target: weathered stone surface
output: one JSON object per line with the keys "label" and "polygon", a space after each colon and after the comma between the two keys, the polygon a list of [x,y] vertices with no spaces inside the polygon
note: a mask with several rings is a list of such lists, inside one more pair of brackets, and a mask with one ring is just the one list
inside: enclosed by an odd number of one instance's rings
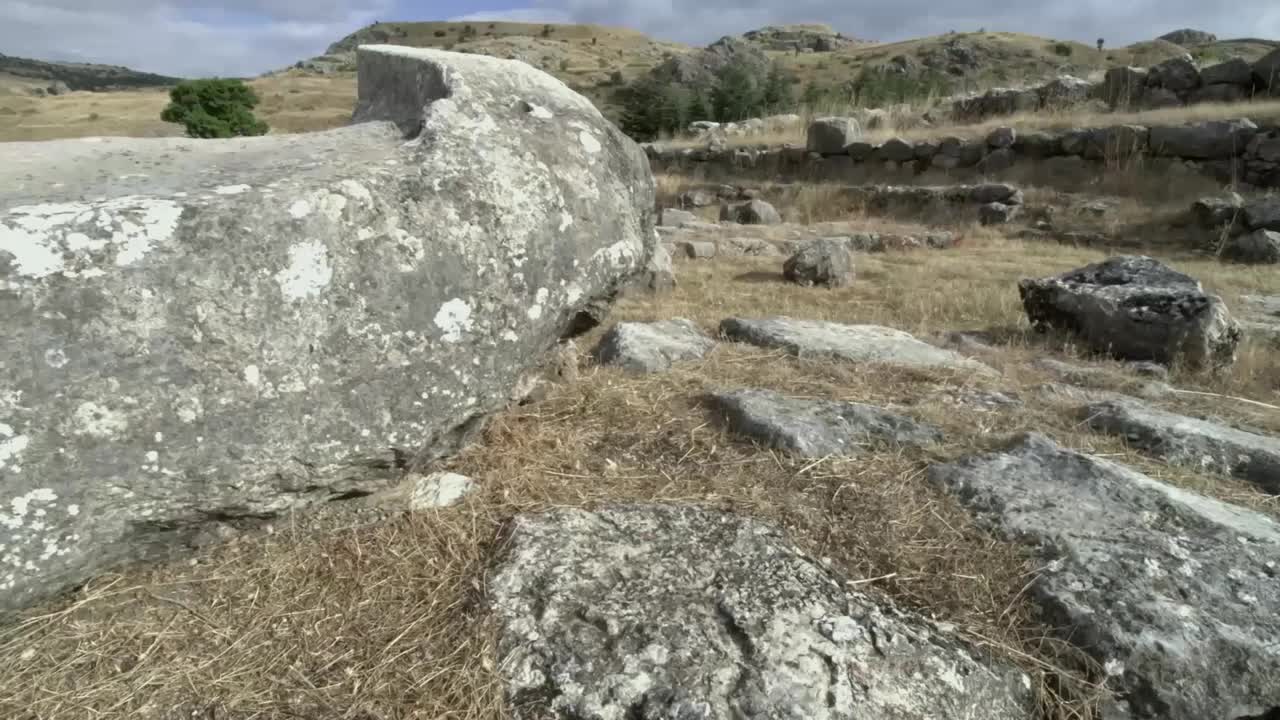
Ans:
{"label": "weathered stone surface", "polygon": [[1018,212],[1020,206],[1007,205],[997,202],[991,202],[983,205],[979,207],[979,222],[984,225],[1005,224],[1009,222],[1015,218]]}
{"label": "weathered stone surface", "polygon": [[1018,134],[1013,147],[1016,152],[1037,158],[1045,158],[1061,154],[1062,150],[1061,139],[1058,135],[1045,132],[1027,132]]}
{"label": "weathered stone surface", "polygon": [[1152,86],[1145,89],[1138,101],[1139,107],[1143,109],[1154,109],[1178,107],[1183,104],[1182,99],[1175,91],[1165,88]]}
{"label": "weathered stone surface", "polygon": [[1256,124],[1246,119],[1224,121],[1209,121],[1183,126],[1155,126],[1150,128],[1149,142],[1152,152],[1162,155],[1191,159],[1219,159],[1242,155],[1257,130]]}
{"label": "weathered stone surface", "polygon": [[818,285],[833,288],[846,287],[853,282],[855,275],[854,263],[848,243],[833,239],[818,239],[808,243],[786,261],[783,271],[784,277],[791,282],[806,286]]}
{"label": "weathered stone surface", "polygon": [[1219,83],[1215,84],[1204,85],[1190,93],[1188,100],[1188,104],[1217,103],[1234,103],[1246,100],[1250,95],[1249,86]]}
{"label": "weathered stone surface", "polygon": [[628,290],[635,290],[655,294],[663,294],[671,291],[677,284],[672,263],[672,257],[664,244],[658,243],[648,261],[627,287]]}
{"label": "weathered stone surface", "polygon": [[906,162],[915,158],[915,149],[914,144],[909,141],[898,138],[891,138],[880,145],[875,152],[876,159],[898,162]]}
{"label": "weathered stone surface", "polygon": [[828,322],[799,320],[783,317],[765,319],[727,318],[720,323],[720,332],[729,339],[768,348],[778,348],[800,357],[826,357],[860,363],[876,363],[994,373],[988,366],[951,351],[928,344],[903,331],[874,325],[846,325]]}
{"label": "weathered stone surface", "polygon": [[1242,331],[1219,297],[1206,294],[1198,282],[1146,256],[1119,256],[1060,275],[1020,281],[1019,292],[1029,320],[1038,329],[1055,328],[1077,334],[1092,350],[1111,354],[1122,359],[1156,361],[1167,365],[1177,359],[1194,368],[1222,368],[1233,363]]}
{"label": "weathered stone surface", "polygon": [[1023,201],[1023,193],[1019,188],[1013,185],[1002,183],[985,183],[973,186],[968,191],[968,197],[971,202],[985,204],[995,202],[1010,205],[1020,205]]}
{"label": "weathered stone surface", "polygon": [[1166,485],[1116,464],[1063,449],[1040,435],[1022,436],[1003,452],[930,468],[930,479],[954,493],[985,524],[1035,548],[1045,565],[1030,589],[1048,624],[1094,657],[1105,668],[1107,685],[1120,692],[1120,703],[1103,716],[1169,720],[1269,718],[1280,712],[1280,595],[1276,589],[1280,553],[1280,525],[1268,517]]}
{"label": "weathered stone surface", "polygon": [[357,126],[321,133],[228,140],[104,139],[0,144],[0,367],[0,524],[6,529],[0,573],[0,611],[20,607],[125,561],[167,556],[212,518],[254,521],[387,483],[368,468],[394,466],[402,456],[430,461],[462,446],[560,337],[588,326],[654,253],[654,185],[644,154],[585,99],[525,63],[402,47],[369,47],[361,50]]}
{"label": "weathered stone surface", "polygon": [[662,209],[660,221],[662,226],[671,227],[680,227],[686,223],[691,222],[697,222],[698,216],[691,212],[672,208]]}
{"label": "weathered stone surface", "polygon": [[865,717],[910,720],[963,717],[977,707],[991,720],[1022,720],[1032,713],[1029,678],[1008,666],[988,661],[940,627],[845,589],[837,576],[797,550],[772,526],[743,517],[691,507],[635,505],[609,507],[593,512],[570,508],[517,517],[510,530],[506,556],[487,584],[499,627],[498,660],[512,706],[521,718],[586,718],[839,720]]}
{"label": "weathered stone surface", "polygon": [[1246,226],[1250,229],[1265,229],[1280,232],[1280,196],[1264,196],[1251,199],[1245,203],[1243,212]]}
{"label": "weathered stone surface", "polygon": [[767,225],[781,224],[781,217],[777,211],[771,204],[759,199],[754,199],[737,205],[722,204],[721,221],[735,222],[740,224]]}
{"label": "weathered stone surface", "polygon": [[1198,199],[1193,203],[1190,211],[1193,219],[1200,228],[1211,230],[1219,230],[1225,225],[1232,225],[1242,213],[1244,205],[1244,199],[1238,194],[1234,192],[1229,192],[1219,196],[1211,196]]}
{"label": "weathered stone surface", "polygon": [[986,141],[989,147],[996,148],[1008,148],[1013,147],[1017,139],[1018,134],[1016,130],[1011,127],[1003,126],[995,128],[987,134]]}
{"label": "weathered stone surface", "polygon": [[1106,70],[1102,91],[1103,100],[1113,107],[1128,107],[1136,104],[1143,93],[1146,84],[1148,72],[1144,69],[1135,67],[1116,67]]}
{"label": "weathered stone surface", "polygon": [[717,253],[717,249],[714,242],[706,241],[680,241],[676,247],[680,250],[682,250],[687,257],[691,259],[709,259],[715,257]]}
{"label": "weathered stone surface", "polygon": [[769,390],[739,390],[713,394],[710,398],[715,409],[723,415],[731,431],[769,447],[805,457],[848,456],[859,454],[861,448],[873,443],[900,445],[925,445],[941,441],[942,433],[937,428],[871,405],[789,397]]}
{"label": "weathered stone surface", "polygon": [[1200,74],[1194,63],[1187,56],[1181,56],[1168,59],[1150,68],[1146,83],[1174,92],[1181,95],[1197,88],[1201,82]]}
{"label": "weathered stone surface", "polygon": [[738,237],[731,237],[721,240],[718,246],[717,254],[721,256],[743,256],[762,257],[781,256],[785,254],[779,246],[769,241],[760,238]]}
{"label": "weathered stone surface", "polygon": [[1151,406],[1128,402],[1113,401],[1092,404],[1082,410],[1081,414],[1091,428],[1097,431],[1124,437],[1129,444],[1173,464],[1240,477],[1253,483],[1268,493],[1280,495],[1280,440],[1212,422],[1175,414]]}
{"label": "weathered stone surface", "polygon": [[439,472],[424,476],[420,476],[414,479],[410,501],[410,510],[427,511],[451,506],[458,503],[475,489],[475,483],[471,478],[454,473]]}
{"label": "weathered stone surface", "polygon": [[1013,149],[1005,147],[993,150],[981,159],[978,165],[979,169],[985,173],[1000,173],[1007,170],[1016,164],[1017,156]]}
{"label": "weathered stone surface", "polygon": [[1206,67],[1199,72],[1204,85],[1225,84],[1240,86],[1249,86],[1252,82],[1252,67],[1248,62],[1240,58],[1232,58],[1232,59]]}
{"label": "weathered stone surface", "polygon": [[861,126],[855,118],[849,117],[827,117],[814,120],[808,127],[806,135],[806,149],[811,152],[815,152],[825,155],[834,155],[846,153],[845,148],[862,137]]}
{"label": "weathered stone surface", "polygon": [[1221,255],[1226,259],[1242,263],[1257,264],[1273,264],[1280,263],[1280,232],[1260,229],[1228,239]]}
{"label": "weathered stone surface", "polygon": [[1218,38],[1212,33],[1189,28],[1183,28],[1161,35],[1158,39],[1184,46],[1190,45],[1205,44],[1215,42]]}
{"label": "weathered stone surface", "polygon": [[596,351],[596,357],[601,364],[616,365],[635,372],[650,373],[668,370],[674,362],[701,359],[715,347],[715,341],[703,334],[692,321],[681,318],[650,323],[628,322],[617,323],[602,339]]}
{"label": "weathered stone surface", "polygon": [[1259,88],[1270,89],[1272,95],[1280,94],[1280,48],[1272,51],[1254,63],[1253,70],[1254,82]]}

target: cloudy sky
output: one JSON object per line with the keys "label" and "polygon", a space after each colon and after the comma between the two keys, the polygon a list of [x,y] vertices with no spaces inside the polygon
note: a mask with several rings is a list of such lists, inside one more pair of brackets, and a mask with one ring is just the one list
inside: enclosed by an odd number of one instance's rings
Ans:
{"label": "cloudy sky", "polygon": [[1021,31],[1089,42],[1102,35],[1112,46],[1147,39],[1179,27],[1196,27],[1227,37],[1280,38],[1280,3],[1275,0],[1236,0],[1227,13],[1221,3],[1196,0],[819,0],[0,0],[0,53],[35,58],[107,62],[170,75],[252,75],[322,53],[327,44],[375,20],[514,19],[541,22],[589,22],[629,26],[665,39],[702,43],[759,26],[789,22],[826,22],[855,37],[885,40],[981,28]]}

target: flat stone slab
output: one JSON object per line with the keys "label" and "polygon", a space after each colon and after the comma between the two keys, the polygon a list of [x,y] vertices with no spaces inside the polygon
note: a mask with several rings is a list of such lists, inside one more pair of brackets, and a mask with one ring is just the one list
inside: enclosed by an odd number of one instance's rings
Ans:
{"label": "flat stone slab", "polygon": [[957,370],[995,374],[993,368],[954,352],[928,344],[903,331],[875,325],[848,325],[830,322],[799,320],[783,317],[764,319],[727,318],[720,323],[720,332],[729,339],[768,348],[782,349],[797,357],[838,359],[859,363],[883,363],[903,366]]}
{"label": "flat stone slab", "polygon": [[776,528],[742,516],[678,506],[613,506],[594,512],[567,508],[515,518],[504,557],[487,586],[499,625],[498,663],[517,718],[587,718],[841,720],[880,718],[907,720],[971,717],[975,707],[991,720],[1023,720],[1033,713],[1029,677],[1009,665],[987,660],[941,627],[846,589],[827,568],[799,552]]}
{"label": "flat stone slab", "polygon": [[1130,445],[1174,465],[1184,466],[1239,477],[1249,481],[1268,493],[1280,495],[1280,440],[1207,421],[1172,413],[1141,403],[1112,400],[1092,403],[1080,411],[1092,430],[1124,437]]}
{"label": "flat stone slab", "polygon": [[1118,704],[1102,717],[1178,720],[1232,719],[1276,716],[1280,703],[1280,524],[1261,514],[1204,497],[1161,483],[1120,465],[1061,448],[1040,434],[1021,436],[1004,451],[931,468],[930,478],[957,496],[987,526],[1034,548],[1044,565],[1030,591],[1049,625],[1093,656],[1105,669],[1107,685],[1119,693]]}
{"label": "flat stone slab", "polygon": [[789,397],[772,391],[749,389],[710,395],[713,406],[724,415],[730,430],[763,445],[804,457],[848,456],[857,455],[869,444],[927,445],[942,440],[942,432],[936,428],[875,406],[856,403]]}
{"label": "flat stone slab", "polygon": [[715,341],[703,334],[694,323],[686,319],[678,318],[670,320],[650,323],[625,322],[616,324],[602,340],[596,351],[597,359],[603,364],[620,366],[636,372],[649,373],[669,370],[674,362],[701,359],[716,345]]}

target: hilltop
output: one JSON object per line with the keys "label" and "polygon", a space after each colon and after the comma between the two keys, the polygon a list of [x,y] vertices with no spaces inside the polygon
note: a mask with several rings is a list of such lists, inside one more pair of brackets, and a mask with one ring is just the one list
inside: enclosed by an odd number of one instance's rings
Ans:
{"label": "hilltop", "polygon": [[171,86],[179,82],[180,78],[136,71],[122,66],[98,64],[43,61],[0,54],[0,85],[39,86],[54,83],[63,83],[71,90],[97,91]]}

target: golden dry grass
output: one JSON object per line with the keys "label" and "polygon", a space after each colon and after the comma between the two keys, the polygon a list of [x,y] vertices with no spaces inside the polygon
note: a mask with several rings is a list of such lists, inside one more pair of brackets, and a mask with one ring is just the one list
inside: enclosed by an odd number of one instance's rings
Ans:
{"label": "golden dry grass", "polygon": [[[1065,444],[1128,462],[1158,478],[1280,515],[1280,505],[1243,483],[1170,468],[1126,450],[1121,441],[1086,433],[1069,403],[1042,396],[1035,389],[1052,378],[1028,363],[1034,357],[1076,349],[1027,332],[1016,293],[1017,278],[1062,270],[1102,257],[1098,252],[1009,240],[991,229],[965,227],[966,242],[955,250],[861,256],[855,285],[833,292],[783,284],[777,258],[678,263],[679,287],[665,298],[629,297],[618,303],[614,320],[690,318],[711,333],[725,316],[788,316],[896,326],[924,336],[947,330],[992,328],[1007,343],[982,359],[1003,372],[996,378],[805,360],[726,343],[706,358],[651,377],[592,367],[586,353],[604,328],[581,339],[582,376],[536,404],[512,409],[491,421],[482,443],[440,467],[476,477],[481,489],[453,509],[414,515],[392,511],[385,521],[350,519],[340,511],[282,520],[270,535],[245,538],[189,564],[130,570],[96,580],[66,603],[36,610],[0,635],[0,716],[23,719],[134,718],[499,718],[508,716],[494,664],[494,629],[486,610],[484,581],[503,525],[513,514],[546,508],[637,501],[692,503],[753,514],[784,527],[796,542],[875,593],[956,624],[963,635],[1024,667],[1040,680],[1047,718],[1096,718],[1092,666],[1038,623],[1025,592],[1039,568],[1026,552],[976,528],[962,509],[922,477],[926,465],[989,448],[1016,432],[1039,429]],[[858,458],[805,461],[751,447],[723,432],[699,400],[710,389],[763,386],[796,395],[883,404],[943,427],[948,440],[921,453],[879,447]],[[1232,374],[1215,379],[1186,375],[1175,378],[1180,387],[1274,403],[1280,390],[1280,361],[1267,348],[1248,346]],[[1233,302],[1243,292],[1280,292],[1275,272],[1177,257],[1173,262]],[[1164,404],[1187,412],[1206,412],[1280,432],[1277,413],[1212,397],[1177,396]],[[981,388],[1020,395],[1025,406],[987,413],[957,405],[954,397]],[[1132,390],[1138,382],[1119,377],[1111,389]]]}

